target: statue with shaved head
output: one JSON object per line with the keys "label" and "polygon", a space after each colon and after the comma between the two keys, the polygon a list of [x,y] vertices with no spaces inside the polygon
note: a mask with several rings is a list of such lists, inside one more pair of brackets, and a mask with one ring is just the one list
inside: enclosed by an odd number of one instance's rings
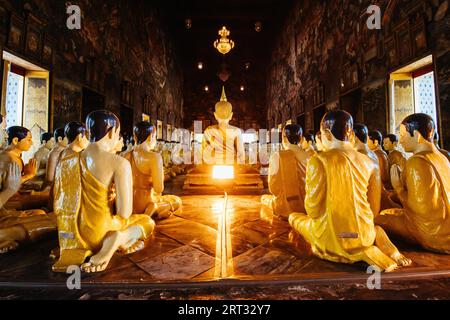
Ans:
{"label": "statue with shaved head", "polygon": [[290,225],[311,245],[313,253],[323,259],[344,263],[352,263],[363,261],[371,265],[376,265],[380,270],[391,271],[400,266],[410,265],[411,261],[403,256],[393,244],[382,229],[374,224],[374,216],[379,212],[381,189],[381,183],[374,160],[354,149],[350,142],[353,135],[353,120],[350,114],[341,110],[327,112],[321,122],[321,136],[325,151],[319,153],[309,160],[306,176],[306,194],[305,205],[306,213],[292,213],[289,217]]}
{"label": "statue with shaved head", "polygon": [[446,157],[436,148],[433,142],[433,137],[435,130],[434,120],[426,114],[413,114],[403,120],[400,129],[400,143],[406,152],[414,153],[412,157],[408,159],[403,173],[396,164],[391,169],[391,181],[398,197],[403,205],[403,209],[390,209],[383,211],[376,221],[386,229],[410,242],[420,244],[425,248],[434,251],[450,254],[450,164]]}

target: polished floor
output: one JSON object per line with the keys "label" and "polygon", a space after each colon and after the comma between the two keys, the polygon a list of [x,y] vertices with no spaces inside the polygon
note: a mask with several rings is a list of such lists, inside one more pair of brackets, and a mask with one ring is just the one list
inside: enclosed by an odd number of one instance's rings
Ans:
{"label": "polished floor", "polygon": [[[368,278],[366,264],[345,265],[328,262],[312,256],[308,245],[292,230],[287,222],[275,217],[261,208],[259,201],[260,197],[255,195],[183,195],[183,212],[166,220],[158,221],[156,231],[144,250],[128,256],[116,255],[105,272],[94,274],[82,274],[82,282],[83,286],[108,285],[187,285],[191,284],[220,285],[258,281],[268,282],[305,283],[359,282]],[[58,274],[51,271],[52,260],[48,257],[49,251],[57,246],[55,238],[22,248],[21,250],[0,257],[0,287],[65,286],[67,274]],[[431,253],[415,247],[399,244],[403,252],[414,261],[414,265],[382,276],[390,280],[433,279],[450,277],[450,256]]]}

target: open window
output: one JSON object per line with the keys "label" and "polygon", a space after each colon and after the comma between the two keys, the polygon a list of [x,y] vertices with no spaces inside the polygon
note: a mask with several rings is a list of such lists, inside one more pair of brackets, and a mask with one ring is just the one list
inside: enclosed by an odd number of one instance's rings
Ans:
{"label": "open window", "polygon": [[49,71],[41,68],[8,52],[4,51],[2,56],[3,60],[3,83],[7,85],[3,86],[1,111],[3,115],[6,115],[6,123],[7,127],[14,126],[22,126],[27,128],[32,132],[33,138],[33,145],[29,152],[26,152],[23,156],[25,162],[31,158],[40,146],[40,137],[42,133],[49,131]]}
{"label": "open window", "polygon": [[391,74],[389,83],[390,89],[389,128],[391,133],[398,133],[403,119],[409,115],[415,113],[424,113],[430,115],[434,120],[437,128],[439,124],[436,98],[435,75],[432,56],[431,55],[403,68]]}

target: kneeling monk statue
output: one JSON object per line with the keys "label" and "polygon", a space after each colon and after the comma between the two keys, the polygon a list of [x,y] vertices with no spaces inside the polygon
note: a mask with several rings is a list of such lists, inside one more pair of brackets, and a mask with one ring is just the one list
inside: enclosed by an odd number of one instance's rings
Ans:
{"label": "kneeling monk statue", "polygon": [[386,229],[410,242],[420,244],[425,248],[434,251],[450,254],[450,167],[449,162],[443,154],[439,152],[433,143],[433,136],[435,129],[434,121],[430,116],[423,114],[413,114],[404,119],[400,128],[400,142],[406,152],[412,152],[413,156],[408,159],[403,174],[395,165],[391,170],[391,180],[398,197],[403,205],[403,209],[390,209],[383,211],[376,221]]}
{"label": "kneeling monk statue", "polygon": [[[115,154],[116,147],[120,137],[120,121],[114,114],[108,111],[101,110],[93,112],[87,116],[86,125],[91,144],[82,152],[73,154],[61,159],[56,176],[54,190],[54,208],[57,216],[60,251],[60,257],[58,261],[53,267],[54,271],[65,272],[70,265],[81,265],[81,269],[86,272],[99,272],[105,270],[114,253],[118,250],[127,254],[135,252],[144,247],[144,240],[152,234],[155,225],[152,219],[146,215],[132,215],[133,203],[133,186],[131,166],[127,160]],[[111,201],[111,192],[114,183],[116,197]],[[89,262],[84,261],[90,256]]]}
{"label": "kneeling monk statue", "polygon": [[309,160],[307,169],[305,206],[307,214],[299,213],[290,214],[289,221],[292,227],[303,236],[306,241],[311,244],[313,253],[319,257],[333,262],[352,263],[363,261],[371,265],[376,265],[380,270],[391,271],[400,266],[408,265],[412,262],[403,256],[388,238],[385,232],[374,224],[374,215],[379,212],[381,188],[381,182],[374,161],[367,156],[355,150],[350,143],[350,139],[353,134],[353,120],[350,114],[341,110],[329,111],[323,118],[321,123],[322,141],[326,150]]}
{"label": "kneeling monk statue", "polygon": [[129,161],[131,165],[133,176],[133,211],[136,215],[144,213],[154,218],[163,219],[167,218],[174,213],[182,210],[182,203],[179,197],[172,195],[162,195],[164,188],[164,169],[162,157],[159,153],[153,151],[156,144],[155,129],[154,125],[146,121],[137,124],[134,128],[134,138],[137,143],[133,150],[122,156]]}
{"label": "kneeling monk statue", "polygon": [[261,199],[262,204],[272,210],[275,215],[288,219],[289,215],[294,212],[304,212],[306,166],[309,157],[307,153],[298,145],[302,138],[302,128],[298,125],[286,125],[282,132],[282,144],[284,149],[273,154],[270,159],[268,185],[269,183],[269,189],[272,195],[263,195]]}

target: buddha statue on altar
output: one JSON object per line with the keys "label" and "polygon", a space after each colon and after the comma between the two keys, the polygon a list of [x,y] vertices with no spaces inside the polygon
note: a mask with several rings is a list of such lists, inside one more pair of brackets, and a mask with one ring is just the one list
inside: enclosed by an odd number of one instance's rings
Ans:
{"label": "buddha statue on altar", "polygon": [[397,135],[393,134],[389,134],[384,138],[383,143],[383,145],[384,149],[388,152],[389,168],[389,172],[390,172],[392,165],[396,165],[400,167],[403,172],[407,159],[405,155],[402,151],[399,150],[398,145],[398,139]]}
{"label": "buddha statue on altar", "polygon": [[304,202],[305,198],[305,183],[307,162],[309,158],[307,152],[302,149],[299,144],[302,139],[302,128],[298,125],[288,125],[283,128],[282,135],[282,140],[283,150],[273,153],[270,158],[268,184],[271,195],[263,195],[261,199],[262,204],[276,215],[287,220],[292,212],[305,212]]}
{"label": "buddha statue on altar", "polygon": [[390,183],[389,168],[389,161],[387,153],[382,149],[383,139],[381,132],[377,131],[378,130],[374,130],[369,132],[369,136],[368,145],[370,149],[374,152],[378,159],[381,178],[384,187],[388,190],[393,189]]}
{"label": "buddha statue on altar", "polygon": [[407,160],[403,173],[396,164],[391,169],[391,180],[395,191],[402,204],[403,209],[389,209],[382,211],[375,221],[388,231],[410,242],[418,244],[429,250],[450,254],[450,168],[449,163],[445,156],[437,150],[432,140],[435,129],[434,119],[425,114],[413,114],[403,120],[400,129],[400,143],[406,152],[412,152],[413,156]]}
{"label": "buddha statue on altar", "polygon": [[234,170],[233,188],[254,189],[260,190],[263,189],[263,183],[258,170],[245,163],[245,153],[242,130],[229,124],[233,116],[232,105],[227,99],[224,87],[220,100],[215,106],[215,110],[214,115],[218,123],[205,129],[202,142],[202,164],[196,166],[187,176],[184,185],[184,189],[206,189],[215,190],[216,182],[213,178],[213,173],[214,167],[233,166]]}
{"label": "buddha statue on altar", "polygon": [[13,161],[9,163],[7,171],[1,173],[0,210],[0,255],[17,249],[19,245],[29,242],[36,242],[55,233],[56,231],[56,219],[53,213],[47,214],[42,210],[29,210],[25,211],[7,210],[3,207],[19,190],[22,184],[22,174],[19,165]]}
{"label": "buddha statue on altar", "polygon": [[162,156],[158,153],[153,151],[156,142],[155,135],[156,131],[154,125],[146,121],[137,124],[134,128],[134,136],[137,143],[134,149],[123,156],[130,162],[133,176],[133,213],[138,214],[145,214],[156,219],[165,219],[182,210],[182,203],[179,197],[172,195],[163,195],[164,187],[164,173]]}
{"label": "buddha statue on altar", "polygon": [[33,157],[36,161],[38,166],[38,176],[44,176],[45,178],[46,172],[46,168],[49,156],[51,151],[55,145],[55,142],[52,134],[47,132],[41,134],[41,146],[36,152]]}
{"label": "buddha statue on altar", "polygon": [[325,150],[309,160],[306,175],[306,194],[305,205],[306,213],[292,213],[289,217],[290,225],[311,245],[313,253],[320,258],[335,262],[346,263],[354,263],[360,261],[376,266],[383,271],[391,271],[400,266],[410,265],[411,261],[402,255],[389,239],[383,229],[374,225],[374,216],[379,212],[381,183],[374,161],[354,149],[350,141],[353,134],[353,120],[350,114],[342,110],[336,110],[326,113],[321,122],[321,137]]}
{"label": "buddha statue on altar", "polygon": [[439,134],[436,132],[435,132],[433,140],[434,140],[434,143],[439,152],[441,152],[450,162],[450,152],[444,149],[440,148],[439,143]]}
{"label": "buddha statue on altar", "polygon": [[60,156],[62,152],[68,145],[68,140],[64,132],[64,128],[59,128],[54,131],[55,146],[51,151],[49,155],[46,170],[46,186],[52,186],[54,181],[55,174],[56,168],[58,164]]}
{"label": "buddha statue on altar", "polygon": [[[147,215],[140,215],[132,214],[133,208],[133,183],[131,166],[129,161],[115,154],[120,137],[120,121],[113,113],[103,110],[89,113],[86,122],[90,144],[83,152],[73,154],[61,159],[56,176],[54,188],[54,207],[57,218],[60,250],[59,260],[53,265],[53,270],[57,272],[65,272],[70,265],[79,265],[84,272],[99,272],[106,269],[110,260],[116,251],[129,254],[144,248],[146,239],[152,234],[155,225],[153,220]],[[111,198],[111,191],[114,184],[115,196]]]}

